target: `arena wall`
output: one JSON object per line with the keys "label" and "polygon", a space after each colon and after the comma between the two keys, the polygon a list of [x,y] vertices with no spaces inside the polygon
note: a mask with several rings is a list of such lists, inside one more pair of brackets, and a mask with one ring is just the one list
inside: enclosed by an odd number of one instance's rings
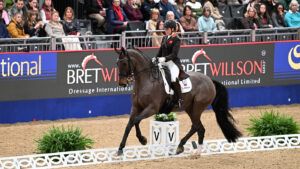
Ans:
{"label": "arena wall", "polygon": [[[117,83],[118,77],[118,71],[116,65],[117,55],[112,49],[103,50],[72,52],[43,52],[21,53],[0,53],[1,68],[0,79],[0,105],[1,109],[0,116],[0,123],[10,123],[40,120],[52,120],[68,118],[78,118],[129,114],[131,105],[130,96],[132,85],[126,88],[118,87]],[[288,104],[300,103],[300,44],[298,40],[288,42],[275,42],[242,44],[212,45],[182,46],[179,54],[182,64],[186,71],[196,71],[201,72],[221,82],[228,87],[231,107]],[[156,55],[158,48],[145,48],[141,49],[148,58]],[[82,70],[83,64],[86,64],[86,70]]]}

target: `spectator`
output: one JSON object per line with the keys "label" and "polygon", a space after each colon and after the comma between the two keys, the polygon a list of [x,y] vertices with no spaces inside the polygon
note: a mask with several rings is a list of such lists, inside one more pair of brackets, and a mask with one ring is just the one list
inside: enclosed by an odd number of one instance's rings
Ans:
{"label": "spectator", "polygon": [[104,8],[103,0],[84,0],[87,12],[88,17],[93,19],[97,20],[97,29],[96,27],[95,32],[99,32],[99,33],[104,31],[104,27],[106,14],[106,10]]}
{"label": "spectator", "polygon": [[255,11],[259,11],[260,1],[261,0],[250,0],[250,1],[247,6],[246,11],[247,9],[247,12],[250,7],[253,7],[257,10]]}
{"label": "spectator", "polygon": [[272,13],[276,11],[276,2],[274,2],[279,0],[266,0],[262,2],[266,5],[266,9],[270,17],[271,15],[272,17]]}
{"label": "spectator", "polygon": [[287,26],[285,24],[284,18],[285,18],[284,6],[280,3],[277,3],[276,6],[276,12],[275,10],[272,14],[272,20],[275,27],[283,27]]}
{"label": "spectator", "polygon": [[140,6],[137,6],[134,2],[134,0],[127,0],[126,4],[123,7],[124,11],[126,14],[126,15],[130,21],[143,21],[143,15],[139,7]]}
{"label": "spectator", "polygon": [[289,6],[290,11],[285,14],[285,18],[286,24],[288,27],[300,27],[300,14],[297,10],[299,9],[299,4],[296,0],[292,0]]}
{"label": "spectator", "polygon": [[175,6],[178,12],[178,13],[183,14],[183,10],[186,4],[185,0],[175,0],[176,5]]}
{"label": "spectator", "polygon": [[148,25],[147,26],[149,30],[154,31],[156,30],[157,22],[159,21],[159,17],[160,13],[159,15],[159,10],[155,8],[154,7],[151,11],[151,19],[148,21]]}
{"label": "spectator", "polygon": [[212,32],[217,30],[216,23],[215,23],[213,18],[211,16],[211,11],[209,7],[204,7],[203,11],[203,15],[202,16],[198,18],[198,24],[197,22],[198,28],[198,30],[201,32]]}
{"label": "spectator", "polygon": [[120,33],[127,29],[128,19],[123,9],[120,5],[120,0],[113,0],[112,6],[108,9],[107,22],[108,20],[108,32],[113,34],[118,33]]}
{"label": "spectator", "polygon": [[27,9],[30,11],[39,11],[39,9],[38,0],[29,0],[27,5]]}
{"label": "spectator", "polygon": [[4,8],[4,1],[2,0],[0,0],[0,17],[2,20],[1,21],[5,23],[3,24],[7,24],[5,25],[9,24],[9,16],[7,12]]}
{"label": "spectator", "polygon": [[[51,19],[52,13],[56,11],[53,6],[52,0],[45,0],[42,6],[41,12],[41,16],[42,20],[44,23],[48,23]],[[59,19],[60,21],[60,18]]]}
{"label": "spectator", "polygon": [[74,18],[74,11],[71,7],[67,7],[64,12],[64,17],[62,22],[64,30],[64,31],[66,34],[67,35],[74,35],[79,36],[80,34],[80,25],[77,19]]}
{"label": "spectator", "polygon": [[186,5],[191,7],[192,9],[192,15],[196,18],[200,17],[201,16],[203,11],[201,3],[195,0],[189,0],[186,4]]}
{"label": "spectator", "polygon": [[153,0],[144,0],[144,1],[141,6],[141,11],[143,15],[144,20],[150,20],[151,12],[152,9],[154,8],[159,9],[159,4],[157,3]]}
{"label": "spectator", "polygon": [[245,15],[245,18],[243,18],[242,23],[244,29],[258,29],[260,27],[257,17],[257,13],[255,8],[253,7],[249,7]]}
{"label": "spectator", "polygon": [[[211,17],[215,20],[215,24],[216,24],[218,30],[225,30],[225,24],[223,20],[223,16],[220,13],[218,9],[216,1],[212,0],[205,0],[205,2],[203,6],[203,8],[208,7],[210,9]],[[214,2],[214,6],[213,4]]]}
{"label": "spectator", "polygon": [[29,0],[28,3],[27,8],[29,12],[31,11],[35,11],[37,15],[37,20],[40,21],[42,20],[41,15],[40,16],[41,11],[39,7],[38,0]]}
{"label": "spectator", "polygon": [[38,15],[37,11],[29,11],[29,14],[27,20],[24,25],[24,29],[25,33],[30,35],[30,37],[45,37],[46,35],[46,33],[44,29],[44,23],[40,20],[39,22],[38,19]]}
{"label": "spectator", "polygon": [[179,20],[182,15],[179,13],[177,11],[173,5],[167,0],[160,0],[159,4],[159,8],[161,16],[165,19],[166,19],[166,16],[168,11],[172,11],[174,13],[176,21],[177,20]]}
{"label": "spectator", "polygon": [[163,21],[160,21],[159,18],[159,10],[155,8],[154,7],[151,11],[151,18],[148,22],[148,28],[151,34],[152,38],[152,46],[156,46],[155,47],[159,46],[161,42],[161,38],[159,38],[161,32],[157,32],[157,24],[161,23],[162,24],[162,28],[163,30],[163,25],[164,25]]}
{"label": "spectator", "polygon": [[184,31],[188,32],[193,31],[198,31],[197,25],[197,21],[196,20],[192,15],[192,8],[189,6],[185,6],[183,11],[183,15],[180,19],[180,22],[184,30]]}
{"label": "spectator", "polygon": [[162,20],[158,20],[158,21],[156,25],[155,32],[153,32],[152,37],[152,46],[155,47],[160,47],[162,42],[162,39],[165,34],[164,27],[164,22]]}
{"label": "spectator", "polygon": [[175,20],[175,16],[173,12],[172,11],[168,11],[166,17],[166,21],[169,20],[174,20],[176,23],[176,32],[179,32],[182,33],[177,35],[181,36],[184,32],[184,30],[181,24]]}
{"label": "spectator", "polygon": [[[0,21],[0,38],[10,38],[6,25],[4,22],[5,21]],[[2,20],[1,18],[0,20]]]}
{"label": "spectator", "polygon": [[15,38],[27,38],[31,37],[27,34],[25,34],[23,25],[22,24],[22,14],[20,13],[15,13],[14,17],[13,18],[10,22],[8,26],[7,25],[7,29],[10,35],[10,37]]}
{"label": "spectator", "polygon": [[12,9],[11,8],[14,4],[14,0],[4,0],[4,6],[6,10]]}
{"label": "spectator", "polygon": [[157,3],[153,0],[144,0],[144,1],[141,6],[141,11],[143,15],[144,20],[150,20],[151,14],[151,10],[154,8],[159,9],[159,4]]}
{"label": "spectator", "polygon": [[[289,5],[291,1],[292,0],[277,0],[279,4],[280,3],[283,4],[285,10],[287,10],[289,9]],[[299,4],[299,1],[298,2]],[[286,12],[287,11],[285,11],[285,12]]]}
{"label": "spectator", "polygon": [[27,9],[24,3],[24,0],[16,0],[15,4],[12,7],[10,11],[10,18],[13,18],[14,17],[16,13],[20,13],[22,15],[22,19],[25,20],[26,20],[27,15],[28,17],[27,10]]}
{"label": "spectator", "polygon": [[258,14],[258,19],[260,27],[258,28],[273,28],[273,23],[271,18],[266,10],[266,5],[264,4],[260,4]]}
{"label": "spectator", "polygon": [[52,37],[56,37],[56,40],[61,41],[64,46],[65,50],[82,50],[79,39],[76,36],[75,38],[71,36],[72,37],[66,37],[65,34],[63,26],[60,22],[59,14],[57,11],[53,11],[55,12],[52,12],[51,18],[48,24],[47,23],[45,29],[48,35]]}
{"label": "spectator", "polygon": [[67,46],[71,49],[69,50],[82,50],[80,43],[79,37],[77,36],[80,36],[80,26],[78,20],[74,18],[74,10],[70,7],[66,7],[65,11],[64,12],[64,17],[63,15],[64,20],[62,22],[65,34],[69,37],[73,37],[72,38],[68,38],[64,39],[63,37],[63,41],[68,40],[66,41],[71,42],[70,46]]}
{"label": "spectator", "polygon": [[[65,32],[64,31],[63,26],[59,21],[59,13],[57,11],[53,11],[51,15],[51,17],[48,23],[47,25],[46,23],[45,31],[47,32],[48,36],[65,36]],[[46,3],[47,0],[45,0]]]}

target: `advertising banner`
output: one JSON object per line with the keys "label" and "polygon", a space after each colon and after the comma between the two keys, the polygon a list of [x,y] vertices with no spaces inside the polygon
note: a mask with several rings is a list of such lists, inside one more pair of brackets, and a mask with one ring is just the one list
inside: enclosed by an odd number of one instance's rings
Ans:
{"label": "advertising banner", "polygon": [[0,90],[1,94],[0,97],[0,101],[15,100],[31,99],[46,98],[56,97],[58,93],[54,92],[57,85],[57,53],[27,53],[25,54],[0,54]]}
{"label": "advertising banner", "polygon": [[216,80],[220,82],[228,87],[251,87],[268,85],[272,84],[273,68],[273,58],[274,46],[271,44],[261,44],[259,45],[242,45],[220,46],[214,46],[186,48],[182,48],[180,54],[182,63],[184,67],[187,72],[192,71],[200,72],[207,75]]}
{"label": "advertising banner", "polygon": [[64,97],[87,96],[104,95],[125,94],[129,93],[132,89],[132,85],[126,87],[122,87],[118,86],[118,71],[116,63],[118,56],[112,49],[108,51],[99,51],[63,53],[59,54],[58,64],[59,76],[58,74],[60,89],[60,94]]}
{"label": "advertising banner", "polygon": [[293,43],[275,43],[274,62],[274,83],[277,84],[291,84],[300,83],[300,44],[299,42],[295,42]]}
{"label": "advertising banner", "polygon": [[[96,51],[49,53],[4,54],[0,54],[0,82],[0,101],[6,101],[55,98],[63,98],[87,96],[101,96],[127,94],[131,93],[133,86],[131,85],[125,88],[118,86],[118,71],[116,63],[118,56],[114,50],[98,50]],[[263,86],[294,84],[300,84],[300,47],[299,43],[285,42],[287,43],[272,43],[256,44],[191,46],[188,47],[182,46],[179,55],[182,65],[187,72],[195,71],[203,73],[220,82],[230,88],[237,88]],[[154,57],[159,50],[156,48],[147,48],[141,50],[147,57]]]}

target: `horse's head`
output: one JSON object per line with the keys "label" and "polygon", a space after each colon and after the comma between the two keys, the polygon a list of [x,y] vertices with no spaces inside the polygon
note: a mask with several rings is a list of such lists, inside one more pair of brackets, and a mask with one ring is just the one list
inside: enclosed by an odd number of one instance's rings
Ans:
{"label": "horse's head", "polygon": [[127,50],[122,47],[121,50],[117,50],[115,47],[116,54],[117,52],[119,56],[118,59],[117,64],[119,71],[119,85],[125,87],[127,86],[129,82],[133,81],[133,75],[134,77],[133,70],[132,61],[127,51]]}

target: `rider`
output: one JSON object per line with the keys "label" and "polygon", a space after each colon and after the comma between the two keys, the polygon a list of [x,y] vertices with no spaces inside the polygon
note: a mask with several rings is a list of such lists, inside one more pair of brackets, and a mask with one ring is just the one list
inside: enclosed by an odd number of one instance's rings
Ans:
{"label": "rider", "polygon": [[182,108],[183,100],[181,92],[181,87],[178,79],[179,77],[181,81],[189,76],[183,72],[180,60],[177,55],[179,51],[181,42],[176,32],[176,22],[173,20],[167,20],[164,25],[165,32],[166,34],[162,39],[162,41],[161,46],[157,55],[155,59],[156,60],[163,65],[167,66],[171,73],[171,86],[175,93],[174,96],[175,96],[175,100],[178,100],[178,104],[180,109]]}

